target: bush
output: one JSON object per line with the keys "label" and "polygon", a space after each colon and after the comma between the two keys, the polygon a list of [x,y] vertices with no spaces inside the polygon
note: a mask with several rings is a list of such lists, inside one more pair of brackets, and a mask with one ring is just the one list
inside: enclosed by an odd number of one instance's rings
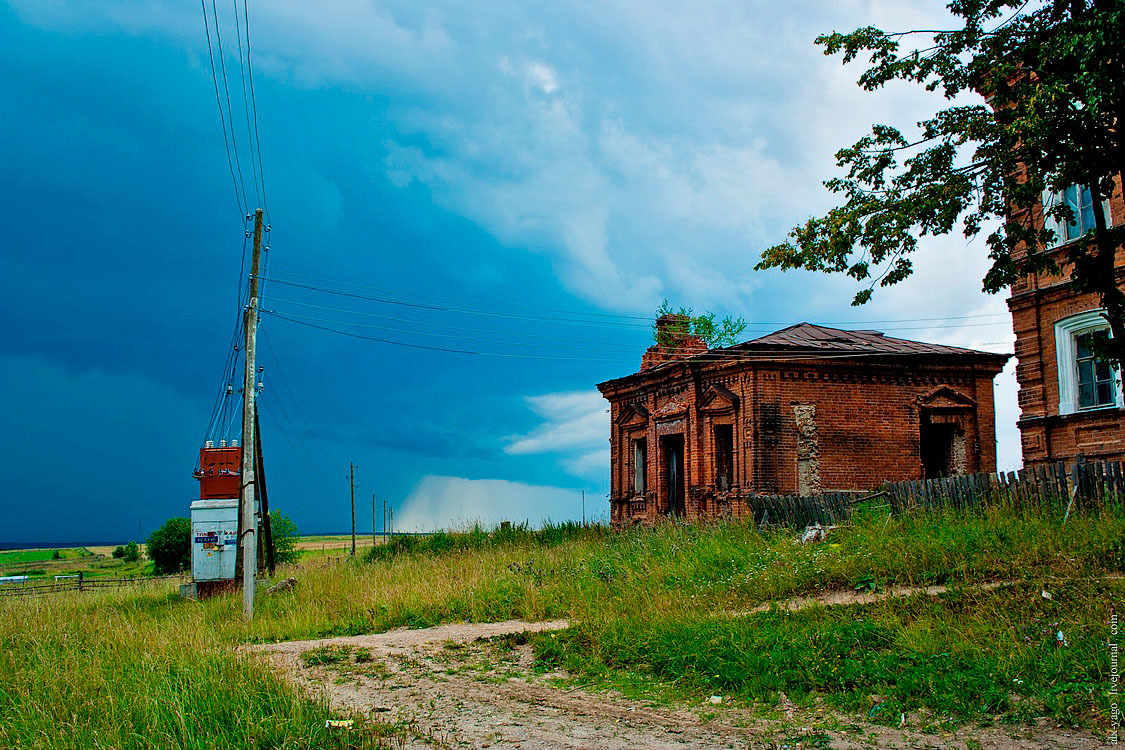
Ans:
{"label": "bush", "polygon": [[274,510],[269,513],[274,550],[274,558],[275,564],[282,564],[293,563],[298,560],[300,553],[296,546],[300,538],[299,530],[295,522],[278,510]]}
{"label": "bush", "polygon": [[191,521],[185,517],[176,517],[168,520],[150,535],[147,541],[147,554],[154,563],[154,573],[158,575],[174,573],[185,570],[190,566],[191,543]]}
{"label": "bush", "polygon": [[112,557],[115,559],[120,559],[124,558],[125,554],[125,548],[119,544],[112,552]]}
{"label": "bush", "polygon": [[58,560],[62,559],[62,556],[60,550],[56,549],[54,549],[52,555],[52,559],[54,560]]}
{"label": "bush", "polygon": [[139,545],[135,542],[131,541],[123,548],[123,558],[125,562],[137,562],[140,558],[140,550]]}

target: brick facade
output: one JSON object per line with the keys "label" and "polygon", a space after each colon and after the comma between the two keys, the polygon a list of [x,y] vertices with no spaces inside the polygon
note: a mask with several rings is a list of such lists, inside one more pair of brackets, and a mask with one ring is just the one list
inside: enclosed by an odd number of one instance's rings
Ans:
{"label": "brick facade", "polygon": [[932,475],[996,470],[993,382],[1008,356],[888,338],[871,331],[850,332],[802,324],[735,347],[709,351],[696,339],[686,339],[672,352],[649,348],[641,372],[598,385],[611,405],[611,522],[650,522],[670,513],[691,518],[741,515],[747,508],[738,498],[747,494],[810,494],[871,489],[886,480],[910,480]]}
{"label": "brick facade", "polygon": [[[1101,460],[1125,460],[1125,415],[1119,405],[1078,410],[1063,414],[1061,382],[1072,375],[1065,372],[1060,380],[1060,359],[1062,368],[1075,368],[1073,357],[1057,350],[1056,342],[1068,334],[1056,325],[1079,314],[1096,312],[1099,308],[1098,295],[1077,293],[1069,287],[1069,270],[1066,263],[1067,245],[1050,250],[1063,271],[1059,274],[1034,274],[1023,278],[1013,286],[1008,303],[1016,336],[1017,376],[1021,417],[1018,423],[1021,433],[1022,452],[1025,465],[1072,460],[1079,456]],[[1125,212],[1119,181],[1110,202],[1110,221],[1114,224],[1125,222]],[[1116,260],[1117,285],[1125,289],[1125,253],[1119,249]],[[1017,262],[1026,255],[1026,248],[1020,248],[1012,254]],[[1119,404],[1121,385],[1119,372],[1115,386]],[[1041,213],[1036,220],[1042,222]]]}

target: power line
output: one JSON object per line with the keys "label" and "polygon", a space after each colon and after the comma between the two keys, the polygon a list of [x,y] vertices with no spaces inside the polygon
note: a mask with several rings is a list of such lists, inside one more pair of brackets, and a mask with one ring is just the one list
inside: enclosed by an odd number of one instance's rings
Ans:
{"label": "power line", "polygon": [[301,450],[289,435],[281,421],[268,406],[268,403],[264,398],[261,403],[263,407],[268,407],[262,409],[273,421],[278,431],[285,439],[299,456],[308,463],[309,466],[326,480],[331,481],[330,477],[316,464],[305,454]]}
{"label": "power line", "polygon": [[243,53],[241,25],[239,19],[238,0],[233,0],[234,17],[236,28],[237,45],[239,58],[244,110],[248,140],[251,151],[251,163],[254,186],[258,204],[262,205],[262,195],[259,185],[257,163],[254,157],[253,144],[254,144],[249,107],[249,96],[247,92],[247,76],[245,58]]}
{"label": "power line", "polygon": [[[406,318],[365,311],[319,305],[312,303],[269,296],[270,301],[335,312],[339,312],[380,319],[451,330],[479,333],[497,333],[496,329],[477,328],[447,324],[414,318]],[[585,339],[576,339],[571,336],[553,336],[514,331],[504,331],[503,335],[507,336],[554,341],[566,341],[571,342],[579,340],[589,344],[604,346],[612,348],[619,348],[620,344],[614,342],[598,341],[592,341]]]}
{"label": "power line", "polygon": [[269,352],[274,366],[297,414],[307,433],[328,464],[332,463],[331,459],[314,433],[304,415],[299,402],[295,396],[282,369],[265,329],[262,329],[262,336]]}
{"label": "power line", "polygon": [[[353,338],[409,348],[485,357],[563,361],[600,362],[625,362],[634,360],[621,358],[563,357],[537,354],[481,351],[429,346],[364,335],[296,319],[274,311],[262,310],[262,313],[300,325]],[[930,352],[872,352],[854,351],[837,354],[811,352],[779,356],[771,352],[757,352],[722,350],[710,350],[706,352],[683,355],[672,360],[721,361],[792,362],[818,360],[849,359],[880,356],[895,357],[926,356]],[[966,353],[973,351],[965,349]]]}
{"label": "power line", "polygon": [[[222,105],[219,91],[217,71],[215,67],[214,54],[211,43],[210,26],[205,0],[200,0],[203,13],[212,75],[217,105],[219,110],[228,164],[240,215],[245,216],[248,210],[245,198],[245,190],[243,184],[241,196],[239,190],[239,179],[235,177],[235,169],[231,154],[231,145],[227,135],[226,118]],[[233,120],[231,126],[231,136],[233,140]],[[217,24],[218,20],[216,16],[216,31],[218,32]]]}
{"label": "power line", "polygon": [[[637,327],[650,327],[652,323],[651,317],[539,307],[494,301],[471,300],[441,295],[435,295],[376,286],[283,270],[274,269],[272,273],[337,285],[381,292],[401,296],[440,300],[481,307],[500,307],[550,313],[623,320],[645,321]],[[966,315],[900,319],[877,319],[842,321],[827,321],[839,325],[865,325],[881,323],[926,322],[931,321],[964,320],[999,317],[1008,318],[1010,314],[1005,312]],[[306,285],[301,288],[313,289],[351,296],[348,292],[315,285]],[[788,325],[782,321],[749,321],[748,326],[763,326]],[[397,301],[403,304],[422,306],[421,303],[411,303],[407,301]],[[294,282],[288,282],[292,286],[303,286]],[[274,279],[284,284],[284,280]],[[380,298],[374,301],[385,301]],[[364,298],[361,294],[356,297]]]}
{"label": "power line", "polygon": [[267,222],[267,244],[269,232],[270,217],[264,172],[264,168],[261,155],[260,139],[252,63],[247,0],[243,0],[244,25],[246,40],[246,63],[250,86],[251,105],[253,116],[254,146],[255,145],[258,163],[258,169],[262,185],[262,203]]}
{"label": "power line", "polygon": [[644,321],[646,325],[651,324],[651,317],[615,314],[611,313],[592,312],[547,308],[494,301],[483,302],[441,295],[435,295],[416,292],[406,292],[401,290],[360,284],[353,282],[303,274],[295,272],[282,270],[275,270],[274,272],[303,279],[326,282],[338,285],[421,298],[441,300],[466,304],[483,304],[493,306],[534,311],[587,316],[601,318]]}
{"label": "power line", "polygon": [[[499,344],[507,346],[524,346],[549,347],[589,352],[594,350],[587,346],[579,346],[557,343],[545,343],[523,342],[492,338],[488,338],[457,333],[441,333],[425,331],[416,331],[395,327],[375,324],[335,320],[304,315],[283,311],[263,309],[263,312],[278,314],[287,314],[297,319],[346,326],[368,328],[416,336],[420,336]],[[622,346],[616,345],[613,349],[620,350]],[[578,339],[563,339],[573,341],[578,341]]]}
{"label": "power line", "polygon": [[227,114],[231,124],[231,139],[235,165],[243,193],[243,201],[248,205],[245,192],[244,181],[237,145],[237,140],[234,135],[234,122],[233,111],[230,99],[228,78],[225,68],[225,55],[221,39],[221,33],[216,4],[216,0],[211,0],[215,25],[217,46],[219,51],[220,69],[223,80],[223,86],[227,103]]}

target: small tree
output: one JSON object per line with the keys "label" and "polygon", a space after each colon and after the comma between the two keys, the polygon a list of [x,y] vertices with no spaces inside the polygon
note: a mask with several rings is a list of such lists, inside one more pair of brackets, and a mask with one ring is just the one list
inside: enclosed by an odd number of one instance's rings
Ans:
{"label": "small tree", "polygon": [[122,556],[125,562],[137,562],[140,558],[140,550],[139,546],[136,542],[131,541],[124,547]]}
{"label": "small tree", "polygon": [[298,527],[293,520],[276,509],[270,512],[270,520],[274,549],[274,561],[278,564],[294,563],[298,560],[300,553],[296,545],[300,538]]}
{"label": "small tree", "polygon": [[112,552],[112,557],[115,559],[120,559],[124,558],[125,554],[125,547],[119,544]]}
{"label": "small tree", "polygon": [[[866,55],[871,63],[858,82],[869,91],[897,80],[921,85],[950,99],[972,90],[986,94],[989,103],[957,103],[920,122],[918,132],[908,135],[889,125],[874,124],[871,133],[835,155],[844,173],[824,183],[845,202],[791,230],[788,240],[765,250],[757,267],[845,273],[863,284],[852,304],[867,303],[876,287],[897,284],[914,272],[911,256],[923,236],[962,232],[970,241],[992,222],[998,223],[985,241],[992,266],[983,279],[983,291],[995,293],[1032,274],[1064,270],[1048,249],[1060,239],[1039,215],[1045,190],[1056,193],[1079,184],[1090,190],[1093,230],[1065,247],[1072,290],[1097,294],[1114,338],[1101,337],[1098,349],[1119,365],[1125,360],[1125,291],[1118,286],[1114,257],[1125,240],[1125,225],[1111,226],[1103,205],[1125,170],[1125,146],[1121,126],[1125,110],[1125,57],[1122,53],[1125,6],[1120,0],[950,0],[948,7],[957,22],[948,30],[919,29],[891,33],[872,27],[820,36],[816,41],[829,54],[842,54],[845,64]],[[1074,224],[1076,217],[1064,201],[1047,210],[1049,223]]]}
{"label": "small tree", "polygon": [[190,564],[191,524],[187,517],[176,517],[168,520],[159,528],[152,532],[147,541],[147,554],[154,563],[154,573],[158,575],[174,573],[187,569]]}
{"label": "small tree", "polygon": [[711,348],[730,346],[738,343],[738,338],[747,325],[744,319],[727,316],[717,322],[715,313],[708,313],[696,316],[691,308],[684,307],[674,310],[666,298],[656,312],[657,319],[670,315],[675,316],[678,320],[669,325],[661,327],[654,324],[652,330],[653,339],[662,349],[669,350],[674,348],[681,339],[689,335],[699,337]]}

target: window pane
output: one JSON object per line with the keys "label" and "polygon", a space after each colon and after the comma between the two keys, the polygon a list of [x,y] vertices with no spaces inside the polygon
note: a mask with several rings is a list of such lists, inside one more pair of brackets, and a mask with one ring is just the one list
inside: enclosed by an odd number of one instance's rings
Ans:
{"label": "window pane", "polygon": [[1080,209],[1078,213],[1081,233],[1085,233],[1095,228],[1094,209],[1091,194],[1089,188],[1082,188]]}
{"label": "window pane", "polygon": [[1087,383],[1079,385],[1079,401],[1078,406],[1081,408],[1087,408],[1095,405],[1094,399],[1095,395],[1095,389],[1093,383]]}
{"label": "window pane", "polygon": [[1095,379],[1094,376],[1094,364],[1092,360],[1079,360],[1077,363],[1078,381],[1080,385],[1093,383]]}
{"label": "window pane", "polygon": [[1108,361],[1100,361],[1095,363],[1095,376],[1097,381],[1110,381],[1112,376],[1112,370]]}
{"label": "window pane", "polygon": [[1099,382],[1097,385],[1097,405],[1101,406],[1110,405],[1114,402],[1114,398],[1112,384],[1109,382]]}
{"label": "window pane", "polygon": [[1088,359],[1092,358],[1093,354],[1091,346],[1092,342],[1092,334],[1083,334],[1075,338],[1078,359]]}

